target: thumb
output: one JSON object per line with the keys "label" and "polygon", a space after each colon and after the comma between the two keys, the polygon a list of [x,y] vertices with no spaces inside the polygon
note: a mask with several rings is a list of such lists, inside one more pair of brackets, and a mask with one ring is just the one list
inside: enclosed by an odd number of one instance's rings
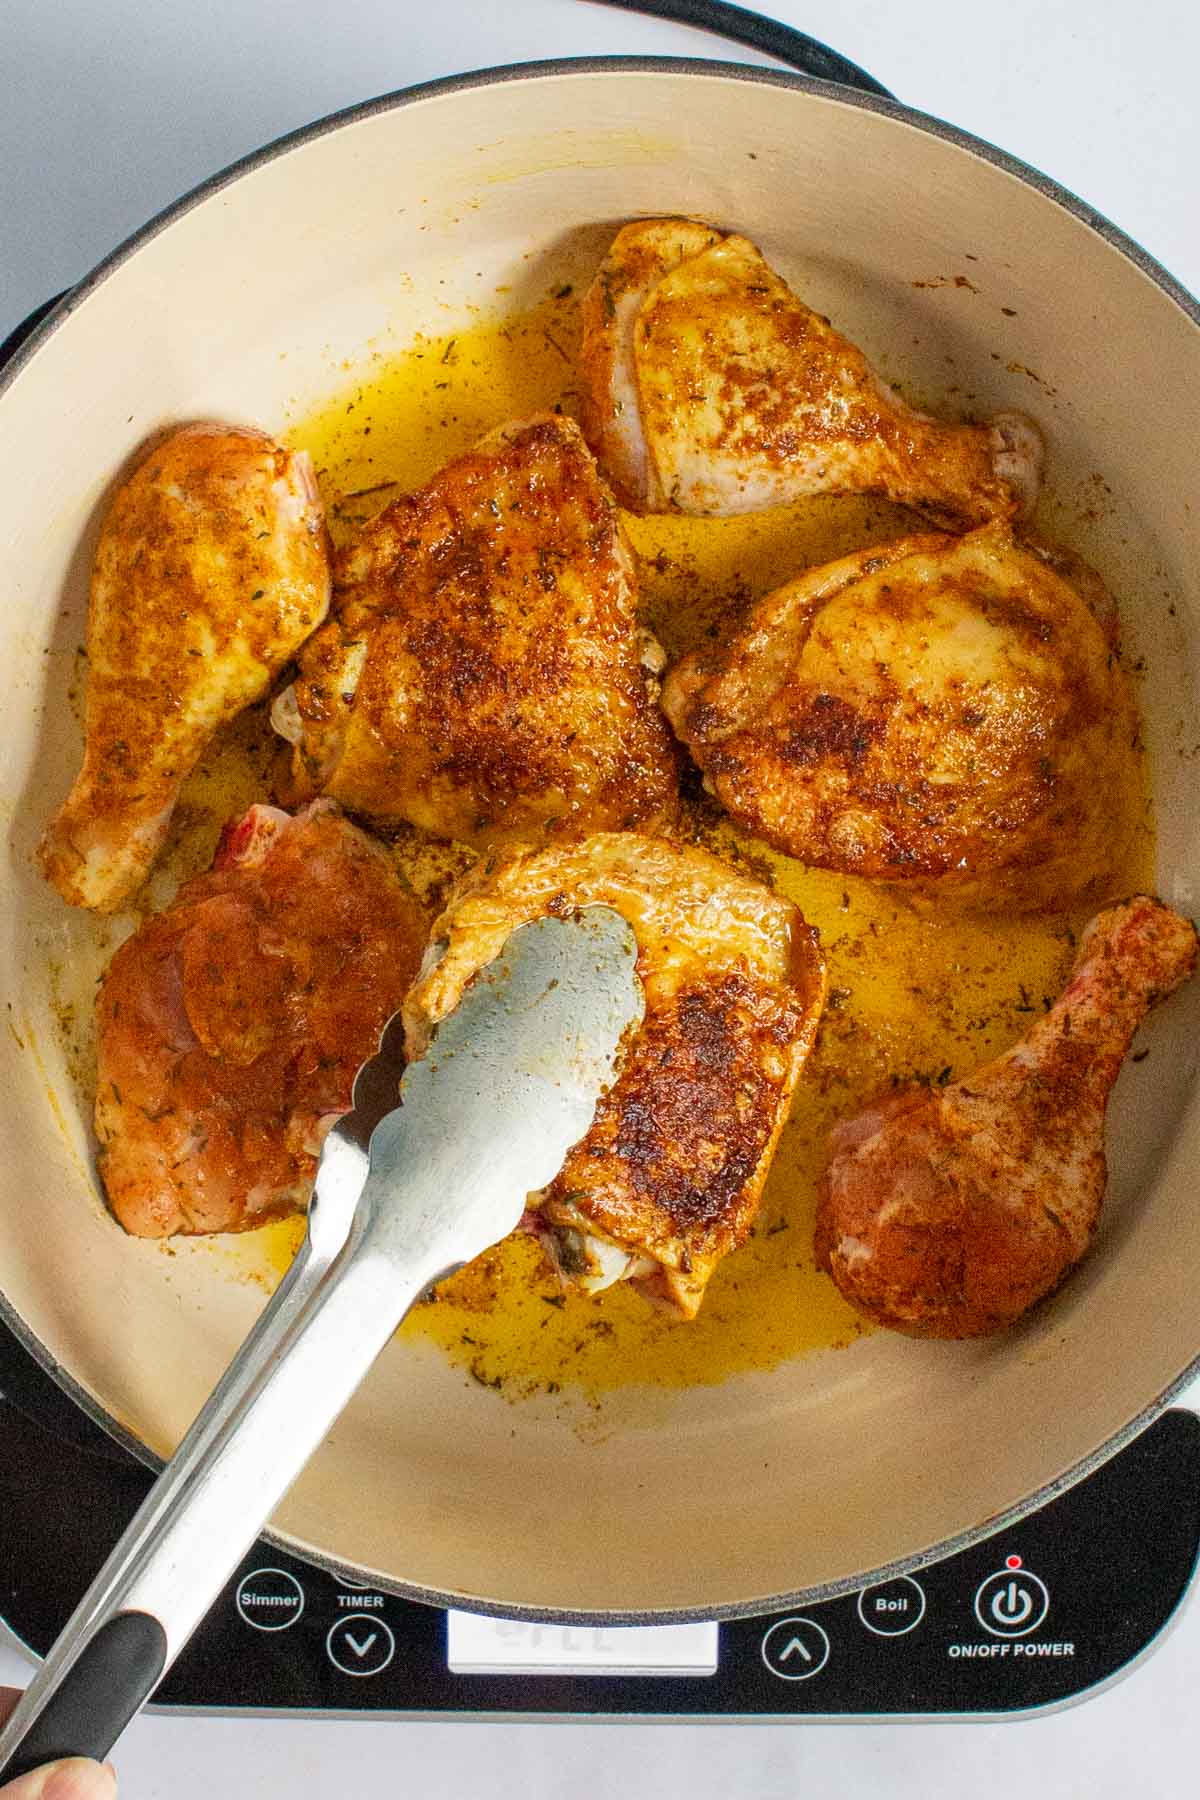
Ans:
{"label": "thumb", "polygon": [[0,1800],[116,1800],[116,1776],[111,1766],[83,1758],[71,1758],[45,1765],[0,1788]]}

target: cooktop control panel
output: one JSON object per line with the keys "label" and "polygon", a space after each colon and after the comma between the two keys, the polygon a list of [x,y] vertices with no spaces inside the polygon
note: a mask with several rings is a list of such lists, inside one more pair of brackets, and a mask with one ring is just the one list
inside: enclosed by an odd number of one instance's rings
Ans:
{"label": "cooktop control panel", "polygon": [[[158,1704],[174,1708],[357,1712],[405,1715],[834,1717],[1004,1714],[1054,1705],[1078,1696],[1127,1667],[1160,1633],[1189,1587],[1200,1543],[1200,1417],[1183,1410],[1168,1412],[1115,1458],[1025,1520],[938,1563],[820,1604],[802,1604],[765,1617],[650,1627],[566,1626],[447,1613],[358,1586],[260,1542],[249,1553],[158,1692]],[[43,1655],[146,1490],[150,1475],[73,1406],[5,1333],[0,1343],[0,1615],[25,1646]]]}

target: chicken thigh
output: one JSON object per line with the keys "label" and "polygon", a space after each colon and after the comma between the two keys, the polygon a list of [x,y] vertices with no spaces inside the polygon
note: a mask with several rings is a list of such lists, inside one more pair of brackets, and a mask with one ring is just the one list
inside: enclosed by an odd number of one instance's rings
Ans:
{"label": "chicken thigh", "polygon": [[175,431],[148,451],[116,490],[103,523],[94,558],[87,636],[88,674],[83,767],[40,848],[44,872],[68,902],[106,912],[118,909],[143,882],[165,837],[178,791],[216,730],[266,693],[272,680],[327,612],[331,580],[323,513],[307,453],[291,453],[255,430],[200,423]]}
{"label": "chicken thigh", "polygon": [[686,654],[664,681],[663,708],[705,775],[706,785],[737,820],[808,864],[938,893],[976,907],[1056,905],[1103,886],[1133,825],[1137,730],[1131,697],[1114,651],[1112,615],[1098,612],[1056,566],[1058,559],[1017,541],[1005,524],[991,524],[961,538],[929,534],[902,539],[811,570],[760,601],[725,643]]}
{"label": "chicken thigh", "polygon": [[637,939],[646,1013],[613,1087],[600,1103],[592,1126],[548,1189],[531,1196],[526,1225],[546,1244],[565,1282],[595,1291],[626,1278],[685,1317],[695,1316],[715,1267],[748,1233],[796,1079],[812,1044],[824,999],[825,975],[817,939],[795,907],[701,851],[633,834],[601,834],[545,851],[518,850],[464,883],[434,927],[427,964],[404,1005],[406,1048],[413,1058],[424,1053],[433,1027],[453,1009],[473,975],[499,953],[508,934],[521,923],[595,903],[611,906],[630,922]]}
{"label": "chicken thigh", "polygon": [[988,425],[946,424],[910,408],[873,373],[862,353],[793,293],[748,240],[686,219],[647,219],[620,231],[583,303],[583,428],[621,502],[638,511],[722,515],[753,511],[815,493],[876,493],[928,513],[941,524],[963,525],[1012,516],[1033,506],[1040,478],[1043,445],[1036,427],[1020,413],[999,413]]}
{"label": "chicken thigh", "polygon": [[322,799],[296,817],[258,805],[227,830],[212,870],[185,885],[172,907],[150,918],[116,951],[98,998],[99,1069],[95,1115],[100,1170],[112,1209],[126,1231],[143,1236],[242,1230],[306,1205],[324,1132],[350,1106],[352,1082],[418,969],[425,940],[426,916],[397,874],[389,856]]}
{"label": "chicken thigh", "polygon": [[501,430],[442,470],[425,488],[390,505],[337,560],[335,614],[300,656],[300,678],[275,707],[276,728],[293,741],[296,788],[327,793],[352,810],[390,824],[406,820],[435,834],[476,845],[554,827],[606,828],[658,821],[673,812],[678,777],[674,747],[655,703],[659,686],[645,663],[661,665],[661,653],[636,630],[630,562],[615,512],[576,425],[548,414]]}
{"label": "chicken thigh", "polygon": [[1001,1330],[1056,1286],[1089,1248],[1107,1181],[1103,1131],[1107,1100],[1135,1031],[1145,1014],[1195,972],[1198,942],[1193,924],[1154,899],[1140,896],[1100,913],[1085,932],[1068,985],[1055,1005],[1010,1052],[944,1088],[910,1087],[896,1091],[833,1131],[817,1222],[816,1255],[847,1299],[877,1323],[913,1334],[952,1339]]}

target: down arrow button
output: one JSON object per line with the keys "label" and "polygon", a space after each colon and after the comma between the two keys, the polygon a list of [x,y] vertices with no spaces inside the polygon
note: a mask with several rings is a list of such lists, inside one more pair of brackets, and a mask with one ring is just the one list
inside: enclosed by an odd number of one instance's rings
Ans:
{"label": "down arrow button", "polygon": [[326,1637],[326,1651],[330,1661],[340,1672],[353,1677],[368,1677],[382,1672],[392,1660],[395,1652],[395,1639],[389,1627],[381,1617],[360,1613],[339,1616]]}

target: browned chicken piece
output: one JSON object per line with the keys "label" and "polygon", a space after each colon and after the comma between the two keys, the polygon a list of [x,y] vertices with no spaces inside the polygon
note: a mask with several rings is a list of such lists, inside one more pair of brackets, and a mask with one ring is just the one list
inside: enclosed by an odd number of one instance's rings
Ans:
{"label": "browned chicken piece", "polygon": [[87,635],[88,673],[83,766],[70,795],[47,832],[40,851],[44,872],[68,902],[106,912],[118,909],[141,886],[164,840],[179,789],[217,729],[267,693],[270,683],[326,614],[331,587],[323,511],[307,453],[291,453],[257,430],[199,423],[177,430],[148,450],[112,496],[94,556]]}
{"label": "browned chicken piece", "polygon": [[1108,1097],[1135,1031],[1147,1012],[1195,972],[1197,937],[1192,924],[1155,899],[1140,896],[1102,912],[1085,932],[1068,986],[1054,1006],[1011,1051],[967,1077],[936,1090],[922,1086],[899,1089],[833,1131],[817,1219],[816,1254],[845,1297],[875,1322],[915,1335],[959,1339],[1001,1330],[1057,1286],[1091,1243],[1107,1181],[1103,1126]]}
{"label": "browned chicken piece", "polygon": [[869,549],[802,575],[757,603],[727,642],[691,652],[664,680],[663,709],[705,775],[705,784],[739,822],[806,863],[944,895],[975,907],[1062,905],[1074,896],[1102,889],[1131,830],[1136,792],[1136,714],[1113,647],[1112,614],[1101,617],[1059,570],[1060,558],[1016,541],[1009,526],[996,523],[960,538],[923,534]]}
{"label": "browned chicken piece", "polygon": [[1020,412],[1002,412],[985,425],[945,423],[910,408],[874,374],[862,353],[796,296],[749,241],[685,218],[634,221],[618,234],[583,304],[583,428],[622,503],[640,512],[724,515],[753,511],[816,493],[877,493],[930,514],[939,523],[962,526],[1030,510],[1040,482],[1043,444],[1036,426]]}
{"label": "browned chicken piece", "polygon": [[614,509],[573,421],[548,415],[503,428],[442,470],[424,489],[389,506],[337,560],[335,614],[301,654],[299,679],[275,707],[275,727],[294,742],[297,789],[327,792],[351,810],[390,824],[407,820],[437,835],[478,845],[547,828],[605,828],[659,822],[673,813],[677,783],[676,752],[656,706],[661,651],[637,631],[629,557]]}
{"label": "browned chicken piece", "polygon": [[601,834],[546,850],[517,850],[465,880],[434,927],[427,965],[404,1005],[406,1044],[410,1057],[424,1054],[433,1027],[453,1010],[471,977],[498,954],[511,930],[533,919],[597,903],[610,906],[630,922],[638,944],[638,972],[645,994],[644,1022],[629,1045],[617,1083],[600,1102],[592,1127],[549,1188],[531,1196],[526,1222],[548,1249],[565,1282],[594,1292],[626,1278],[685,1317],[695,1316],[717,1262],[741,1243],[750,1228],[795,1082],[812,1043],[824,999],[825,973],[817,939],[795,907],[701,851],[634,834]]}
{"label": "browned chicken piece", "polygon": [[212,870],[187,883],[170,909],[148,919],[117,951],[103,980],[98,999],[99,1068],[95,1119],[100,1145],[99,1167],[112,1209],[127,1231],[144,1236],[243,1230],[306,1206],[324,1133],[350,1105],[354,1073],[377,1048],[382,1027],[397,1008],[420,963],[428,921],[384,850],[345,820],[331,802],[320,800],[296,817],[259,805],[227,829]]}

